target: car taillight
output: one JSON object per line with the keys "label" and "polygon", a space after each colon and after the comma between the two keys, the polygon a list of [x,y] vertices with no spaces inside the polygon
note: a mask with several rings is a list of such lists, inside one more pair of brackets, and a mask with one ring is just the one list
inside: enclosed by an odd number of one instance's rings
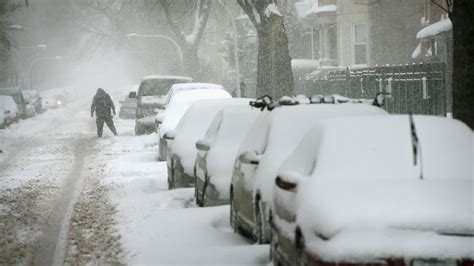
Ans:
{"label": "car taillight", "polygon": [[275,182],[278,187],[284,190],[294,190],[297,186],[297,184],[295,183],[289,182],[284,180],[279,176],[278,175]]}

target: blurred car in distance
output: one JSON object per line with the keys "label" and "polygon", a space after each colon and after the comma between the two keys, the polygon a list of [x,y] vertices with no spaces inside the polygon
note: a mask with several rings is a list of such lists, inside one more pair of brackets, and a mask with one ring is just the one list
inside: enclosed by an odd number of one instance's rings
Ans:
{"label": "blurred car in distance", "polygon": [[248,106],[250,100],[239,98],[230,98],[226,99],[221,99],[201,100],[193,103],[187,110],[174,130],[169,130],[163,138],[172,140],[172,144],[169,146],[167,155],[168,177],[168,183],[170,189],[182,187],[192,187],[194,184],[194,165],[197,153],[196,146],[196,142],[204,136],[216,114],[223,108],[227,106],[236,106],[234,105]]}
{"label": "blurred car in distance", "polygon": [[474,135],[472,130],[459,121],[440,117],[426,116],[390,115],[386,116],[368,116],[335,118],[323,121],[308,132],[278,171],[273,185],[274,189],[272,204],[272,242],[271,247],[274,265],[472,265],[474,261],[473,245],[474,231],[472,204],[474,189],[472,166],[474,161]]}
{"label": "blurred car in distance", "polygon": [[0,95],[7,95],[12,97],[17,105],[20,118],[25,119],[33,116],[36,114],[34,108],[23,96],[22,90],[18,87],[11,87],[7,88],[0,88]]}
{"label": "blurred car in distance", "polygon": [[13,97],[6,95],[0,95],[0,110],[2,118],[0,122],[1,123],[3,128],[8,126],[9,125],[14,122],[18,122],[19,118],[19,116],[18,107],[13,98]]}
{"label": "blurred car in distance", "polygon": [[66,91],[60,88],[54,88],[56,89],[51,89],[43,91],[40,92],[40,93],[42,100],[43,108],[47,109],[51,109],[62,108],[66,106],[68,97]]}
{"label": "blurred car in distance", "polygon": [[238,150],[240,144],[243,140],[248,130],[260,113],[260,110],[251,107],[247,105],[235,106],[224,107],[215,117],[203,139],[196,141],[197,155],[194,168],[195,182],[195,194],[197,204],[202,207],[229,204],[229,189],[233,166]]}
{"label": "blurred car in distance", "polygon": [[141,135],[154,132],[156,128],[155,123],[155,116],[159,109],[163,107],[166,95],[173,84],[190,82],[193,80],[189,77],[151,75],[143,78],[139,86],[137,93],[137,103],[136,116],[135,131],[136,135]]}
{"label": "blurred car in distance", "polygon": [[[172,89],[177,85],[179,89],[175,89],[172,96],[170,96],[166,108],[163,112],[157,114],[155,118],[156,127],[160,137],[159,148],[159,152],[158,161],[165,161],[167,156],[167,146],[169,141],[164,139],[164,135],[169,131],[175,129],[184,114],[191,104],[199,100],[208,99],[218,99],[231,98],[231,95],[223,89],[221,85],[211,84],[204,84],[200,83],[197,87],[194,83],[188,83],[192,86],[184,86],[184,84],[173,84]],[[183,89],[185,88],[192,88],[190,89]]]}
{"label": "blurred car in distance", "polygon": [[316,123],[324,119],[342,116],[367,115],[387,115],[386,111],[380,108],[366,104],[354,104],[350,103],[338,104],[315,103],[311,104],[298,104],[285,98],[284,101],[291,106],[284,105],[262,113],[248,132],[239,148],[238,157],[235,162],[230,189],[231,213],[231,224],[235,231],[244,235],[250,236],[260,243],[265,243],[270,241],[271,230],[270,225],[270,204],[272,197],[273,182],[280,165],[293,150],[307,131],[313,127]]}
{"label": "blurred car in distance", "polygon": [[36,90],[23,90],[21,91],[26,102],[27,102],[33,106],[35,110],[36,113],[40,113],[43,112],[42,100],[38,91]]}
{"label": "blurred car in distance", "polygon": [[135,119],[136,115],[137,104],[137,100],[136,98],[138,87],[140,85],[135,85],[128,94],[126,98],[124,100],[120,101],[119,118],[126,119]]}

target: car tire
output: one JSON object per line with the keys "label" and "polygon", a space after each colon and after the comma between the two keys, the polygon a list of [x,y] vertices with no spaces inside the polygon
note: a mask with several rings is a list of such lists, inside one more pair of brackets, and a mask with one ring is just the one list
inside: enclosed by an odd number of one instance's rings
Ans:
{"label": "car tire", "polygon": [[307,266],[308,264],[307,257],[305,251],[305,242],[304,237],[301,232],[300,229],[297,229],[295,233],[295,247],[297,256],[296,261],[297,262],[296,265],[301,266]]}
{"label": "car tire", "polygon": [[281,265],[281,263],[279,259],[278,251],[278,240],[277,233],[273,231],[276,229],[272,229],[272,236],[270,246],[270,260],[272,261],[275,266]]}
{"label": "car tire", "polygon": [[255,206],[255,239],[258,244],[263,244],[267,243],[265,236],[265,216],[263,210],[262,203],[261,205],[261,200],[258,199]]}
{"label": "car tire", "polygon": [[234,233],[239,233],[239,231],[238,227],[239,227],[237,219],[237,215],[235,207],[235,203],[232,190],[231,188],[230,201],[230,222],[231,228],[232,228]]}
{"label": "car tire", "polygon": [[[199,196],[197,182],[197,178],[196,174],[194,175],[195,181],[195,200],[197,205],[201,207],[201,202]],[[195,174],[195,171],[194,172]]]}

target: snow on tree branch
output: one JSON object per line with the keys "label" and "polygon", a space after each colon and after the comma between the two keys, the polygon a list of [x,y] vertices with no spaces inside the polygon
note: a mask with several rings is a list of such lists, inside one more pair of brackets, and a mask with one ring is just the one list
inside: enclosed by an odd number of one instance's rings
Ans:
{"label": "snow on tree branch", "polygon": [[275,0],[237,0],[238,3],[247,15],[254,25],[257,30],[258,30],[262,20],[268,18],[273,15],[282,16],[278,9],[277,5]]}
{"label": "snow on tree branch", "polygon": [[159,0],[165,12],[172,29],[181,43],[185,43],[190,46],[197,47],[206,26],[210,11],[211,4],[211,0],[198,0],[195,9],[194,16],[194,20],[192,30],[190,34],[186,34],[179,23],[179,19],[174,19],[172,15],[171,6],[174,2],[166,0]]}

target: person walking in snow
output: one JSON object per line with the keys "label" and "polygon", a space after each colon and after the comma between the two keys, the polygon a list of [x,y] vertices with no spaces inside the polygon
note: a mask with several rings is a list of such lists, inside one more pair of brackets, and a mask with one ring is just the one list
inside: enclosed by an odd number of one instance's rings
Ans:
{"label": "person walking in snow", "polygon": [[105,92],[102,88],[98,88],[96,93],[93,99],[91,109],[91,117],[93,117],[95,110],[96,116],[97,133],[98,137],[102,137],[103,128],[104,122],[105,122],[114,135],[117,136],[116,128],[115,128],[111,112],[116,115],[115,107],[111,98],[110,95]]}

